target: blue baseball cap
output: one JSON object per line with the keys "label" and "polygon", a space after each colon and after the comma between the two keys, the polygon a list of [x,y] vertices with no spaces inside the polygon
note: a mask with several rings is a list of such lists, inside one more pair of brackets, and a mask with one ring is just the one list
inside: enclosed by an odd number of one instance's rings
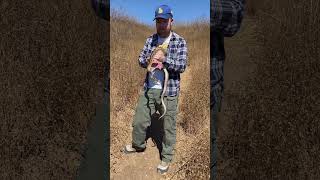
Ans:
{"label": "blue baseball cap", "polygon": [[155,12],[155,16],[154,20],[158,18],[161,18],[168,19],[173,17],[173,13],[171,9],[168,5],[160,5],[160,6],[156,8]]}

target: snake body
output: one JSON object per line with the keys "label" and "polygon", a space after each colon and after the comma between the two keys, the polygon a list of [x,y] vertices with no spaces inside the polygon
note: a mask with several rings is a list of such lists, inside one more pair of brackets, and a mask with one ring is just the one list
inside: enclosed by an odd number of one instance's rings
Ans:
{"label": "snake body", "polygon": [[[158,118],[160,119],[166,114],[167,110],[166,106],[164,102],[164,96],[166,92],[168,83],[169,75],[168,71],[167,70],[163,65],[158,63],[154,63],[153,60],[154,57],[158,51],[162,51],[162,52],[165,57],[166,53],[166,49],[165,49],[162,47],[157,47],[152,53],[150,57],[149,59],[148,57],[148,64],[147,69],[149,73],[150,71],[150,79],[156,83],[160,83],[161,81],[154,77],[155,69],[163,70],[165,76],[164,80],[163,87],[161,95],[161,103],[163,107],[163,114]],[[156,66],[152,66],[155,64],[156,64]]]}
{"label": "snake body", "polygon": [[[163,107],[163,111],[164,110],[162,115],[158,118],[160,119],[165,115],[167,110],[166,106],[164,102],[164,96],[166,92],[168,83],[169,75],[168,71],[166,70],[168,69],[163,68],[164,73],[165,77],[164,79],[163,88],[161,96],[161,103]],[[151,72],[151,76],[150,76],[153,81],[156,82],[161,82],[153,76],[153,71],[156,69],[152,69]]]}
{"label": "snake body", "polygon": [[158,118],[160,119],[165,115],[167,110],[166,107],[165,103],[164,102],[164,96],[166,92],[167,88],[168,81],[169,77],[169,73],[168,73],[167,69],[163,68],[163,69],[165,76],[163,90],[161,96],[161,102],[164,110],[163,114]]}

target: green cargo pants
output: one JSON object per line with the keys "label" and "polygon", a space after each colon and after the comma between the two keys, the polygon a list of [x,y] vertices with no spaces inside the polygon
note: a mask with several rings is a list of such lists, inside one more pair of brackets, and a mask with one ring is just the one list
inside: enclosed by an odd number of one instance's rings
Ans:
{"label": "green cargo pants", "polygon": [[[161,102],[161,91],[163,90],[157,89],[148,89],[140,94],[134,118],[132,125],[133,126],[132,137],[132,146],[137,149],[144,149],[146,146],[145,141],[146,137],[147,129],[151,124],[151,117],[158,109],[161,114],[163,113]],[[167,110],[166,114],[163,118],[163,126],[164,134],[162,144],[162,148],[161,155],[162,161],[171,162],[174,154],[173,150],[176,142],[176,121],[178,100],[178,96],[170,97],[172,96],[164,97],[164,103],[166,104]]]}

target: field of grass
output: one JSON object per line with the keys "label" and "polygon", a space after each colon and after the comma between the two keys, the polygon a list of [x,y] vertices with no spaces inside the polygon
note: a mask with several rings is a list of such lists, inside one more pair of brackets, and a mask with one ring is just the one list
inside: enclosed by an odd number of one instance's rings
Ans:
{"label": "field of grass", "polygon": [[90,1],[45,1],[36,3],[32,1],[20,1],[19,3],[12,1],[2,0],[0,4],[0,91],[0,170],[0,179],[74,179],[84,152],[88,126],[90,125],[94,115],[96,105],[102,103],[103,98],[103,71],[106,64],[108,45],[106,22],[100,21],[91,8]]}
{"label": "field of grass", "polygon": [[[319,149],[319,125],[320,113],[319,98],[320,79],[319,72],[320,45],[319,30],[320,16],[319,12],[320,2],[315,0],[305,1],[275,0],[261,1],[247,0],[247,13],[245,19],[251,19],[249,24],[243,24],[245,28],[236,37],[226,40],[228,54],[236,49],[234,45],[237,41],[243,42],[248,48],[251,60],[255,68],[255,72],[248,78],[230,88],[226,88],[225,99],[226,104],[225,115],[230,119],[229,133],[222,135],[218,144],[224,159],[220,161],[220,165],[225,164],[224,169],[220,169],[218,173],[220,178],[273,179],[319,179],[319,163],[320,157],[318,153]],[[252,28],[256,45],[246,44],[246,31]],[[227,61],[231,61],[239,55],[234,54],[228,56]],[[257,52],[255,46],[259,48]]]}

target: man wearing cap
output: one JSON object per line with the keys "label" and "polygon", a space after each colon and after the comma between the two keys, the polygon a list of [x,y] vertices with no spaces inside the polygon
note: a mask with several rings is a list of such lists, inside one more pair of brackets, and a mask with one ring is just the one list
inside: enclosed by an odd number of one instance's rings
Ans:
{"label": "man wearing cap", "polygon": [[[176,122],[178,99],[180,88],[180,73],[184,72],[186,68],[187,58],[187,45],[185,39],[171,30],[173,19],[173,13],[170,7],[166,5],[158,6],[155,11],[156,33],[148,37],[138,59],[139,65],[143,68],[147,68],[150,56],[155,48],[160,46],[166,49],[168,55],[164,56],[155,56],[152,62],[157,63],[162,63],[164,67],[168,70],[169,74],[168,86],[165,95],[164,101],[167,108],[167,112],[163,119],[163,125],[164,133],[161,154],[161,162],[157,167],[157,171],[162,174],[168,171],[169,165],[173,158],[174,152],[174,148],[176,141]],[[144,85],[143,91],[140,95],[133,122],[132,124],[133,128],[132,135],[132,144],[126,145],[123,151],[126,153],[130,153],[144,151],[146,147],[146,133],[147,129],[151,124],[151,117],[157,110],[162,111],[160,96],[158,96],[159,92],[163,86],[151,83],[149,74],[147,74]],[[157,72],[161,73],[163,72],[159,71]]]}

